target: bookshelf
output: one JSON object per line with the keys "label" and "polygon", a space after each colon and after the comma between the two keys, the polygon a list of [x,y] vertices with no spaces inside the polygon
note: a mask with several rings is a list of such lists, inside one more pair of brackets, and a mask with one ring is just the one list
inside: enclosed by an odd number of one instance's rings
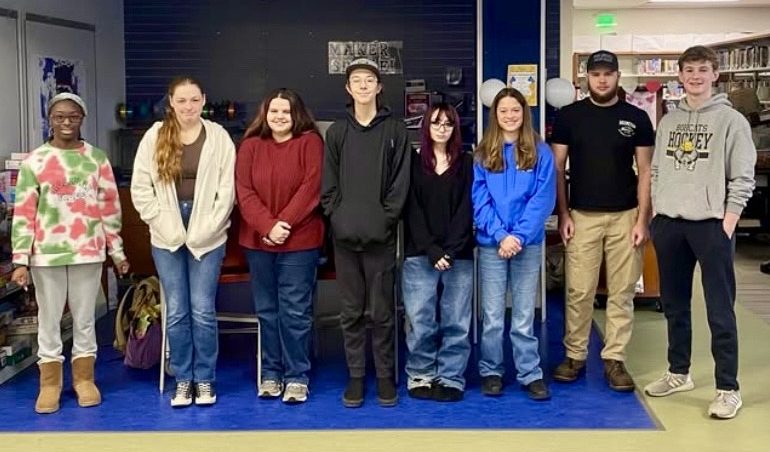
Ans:
{"label": "bookshelf", "polygon": [[[622,86],[629,86],[629,81],[641,86],[650,80],[659,80],[665,86],[668,81],[677,81],[678,73],[677,60],[680,54],[676,52],[615,52],[618,58]],[[586,52],[573,53],[573,83],[586,91],[586,64],[590,53]],[[678,100],[681,96],[680,92],[669,93],[665,88],[663,95],[663,100]]]}
{"label": "bookshelf", "polygon": [[719,92],[729,92],[735,89],[749,87],[755,89],[759,100],[765,110],[770,109],[770,32],[752,34],[739,38],[708,45],[716,51],[719,59],[720,75],[718,86]]}

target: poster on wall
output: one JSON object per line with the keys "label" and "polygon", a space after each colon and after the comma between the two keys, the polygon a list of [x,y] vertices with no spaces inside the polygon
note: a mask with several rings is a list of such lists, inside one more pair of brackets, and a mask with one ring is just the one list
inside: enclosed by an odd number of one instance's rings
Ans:
{"label": "poster on wall", "polygon": [[422,125],[422,120],[424,115],[430,108],[431,100],[429,92],[405,92],[405,112],[404,121],[408,129],[419,129]]}
{"label": "poster on wall", "polygon": [[83,61],[76,59],[71,59],[48,56],[38,56],[38,76],[39,88],[40,126],[43,142],[47,141],[50,129],[50,125],[48,121],[47,108],[48,101],[57,94],[63,92],[68,92],[76,94],[84,98],[87,104],[86,94],[85,67]]}
{"label": "poster on wall", "polygon": [[386,75],[403,74],[402,52],[403,48],[403,41],[328,41],[328,74],[344,74],[346,66],[353,60],[359,58],[368,58],[378,63],[381,74]]}
{"label": "poster on wall", "polygon": [[507,78],[507,86],[514,88],[521,92],[528,102],[529,106],[538,106],[537,85],[537,73],[538,65],[534,64],[519,64],[517,65],[508,65]]}

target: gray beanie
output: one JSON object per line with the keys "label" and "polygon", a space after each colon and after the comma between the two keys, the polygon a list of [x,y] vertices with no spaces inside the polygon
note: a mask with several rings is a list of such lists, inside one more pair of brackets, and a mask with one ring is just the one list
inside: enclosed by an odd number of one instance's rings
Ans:
{"label": "gray beanie", "polygon": [[57,94],[49,100],[47,107],[48,107],[48,112],[50,112],[52,107],[57,103],[65,100],[69,100],[77,104],[82,110],[84,116],[87,116],[87,109],[85,103],[81,97],[73,93],[65,92]]}

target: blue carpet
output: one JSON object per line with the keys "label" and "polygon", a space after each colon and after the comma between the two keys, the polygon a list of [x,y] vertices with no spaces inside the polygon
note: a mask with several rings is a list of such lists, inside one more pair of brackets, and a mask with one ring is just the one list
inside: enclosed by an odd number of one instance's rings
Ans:
{"label": "blue carpet", "polygon": [[[69,365],[65,366],[65,388],[60,412],[50,415],[36,415],[33,409],[37,388],[37,371],[34,366],[0,387],[0,405],[3,415],[0,431],[145,431],[266,430],[369,429],[652,429],[657,428],[635,393],[618,393],[609,389],[604,381],[599,353],[601,342],[593,332],[586,377],[572,384],[551,384],[553,399],[546,402],[532,402],[513,379],[512,363],[508,361],[505,394],[498,399],[480,395],[475,353],[469,363],[467,395],[462,402],[445,404],[411,399],[407,395],[403,375],[399,389],[399,405],[393,408],[383,408],[377,405],[374,381],[369,381],[364,407],[357,409],[344,409],[340,399],[347,378],[339,330],[333,329],[323,330],[319,358],[315,364],[309,401],[303,405],[287,406],[277,400],[264,400],[256,398],[253,336],[221,336],[220,344],[221,351],[217,379],[218,403],[212,407],[169,408],[168,394],[161,396],[157,390],[158,369],[143,371],[124,368],[121,357],[111,348],[110,320],[100,323],[101,348],[97,366],[97,381],[103,393],[103,405],[86,409],[78,408],[74,393],[70,388]],[[549,379],[552,370],[562,359],[563,308],[561,296],[549,297],[547,328],[539,333],[544,371]],[[173,386],[172,379],[167,379],[167,387]]]}

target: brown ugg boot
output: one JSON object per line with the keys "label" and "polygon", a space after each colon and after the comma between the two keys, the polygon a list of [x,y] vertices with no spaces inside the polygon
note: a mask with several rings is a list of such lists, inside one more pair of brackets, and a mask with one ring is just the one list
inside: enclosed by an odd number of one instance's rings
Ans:
{"label": "brown ugg boot", "polygon": [[40,391],[35,406],[35,412],[42,414],[54,413],[60,409],[60,396],[62,388],[62,363],[57,361],[52,362],[39,363],[40,379]]}
{"label": "brown ugg boot", "polygon": [[99,391],[94,382],[94,369],[95,357],[91,356],[77,358],[72,361],[73,387],[77,395],[78,403],[81,407],[90,407],[99,405],[101,402],[101,396]]}

